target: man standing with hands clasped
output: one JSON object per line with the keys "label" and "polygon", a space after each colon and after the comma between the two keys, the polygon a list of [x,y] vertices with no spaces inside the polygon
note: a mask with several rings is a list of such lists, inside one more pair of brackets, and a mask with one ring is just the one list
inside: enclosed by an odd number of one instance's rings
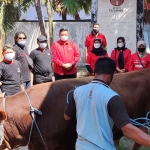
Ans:
{"label": "man standing with hands clasped", "polygon": [[68,78],[76,78],[77,74],[77,71],[76,64],[79,60],[80,56],[80,53],[78,48],[75,43],[67,39],[69,38],[68,30],[63,28],[61,30],[60,28],[59,34],[60,40],[59,40],[54,43],[53,44],[51,48],[52,53],[52,57],[54,65],[54,72],[55,80],[58,80]]}
{"label": "man standing with hands clasped", "polygon": [[89,84],[78,87],[74,90],[73,96],[70,100],[68,105],[65,111],[64,118],[69,121],[72,117],[76,116],[77,122],[76,128],[78,136],[76,143],[76,150],[114,150],[116,149],[114,145],[113,139],[112,128],[114,123],[117,128],[122,130],[124,135],[130,138],[136,142],[142,145],[150,147],[150,136],[130,123],[130,120],[123,103],[121,99],[117,93],[112,90],[109,86],[113,78],[113,75],[116,69],[116,64],[112,59],[108,58],[99,58],[96,63],[95,68],[95,75],[94,80],[89,83]]}

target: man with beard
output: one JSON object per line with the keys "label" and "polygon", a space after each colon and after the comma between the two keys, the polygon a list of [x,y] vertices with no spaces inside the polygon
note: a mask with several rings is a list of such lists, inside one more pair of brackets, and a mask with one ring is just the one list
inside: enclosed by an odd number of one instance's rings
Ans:
{"label": "man with beard", "polygon": [[100,27],[101,26],[97,23],[94,23],[92,29],[91,33],[90,34],[86,36],[85,45],[86,49],[85,47],[85,56],[87,57],[89,51],[91,51],[93,47],[94,41],[95,38],[99,38],[102,42],[102,46],[106,51],[106,46],[107,44],[105,36],[101,33],[99,33]]}

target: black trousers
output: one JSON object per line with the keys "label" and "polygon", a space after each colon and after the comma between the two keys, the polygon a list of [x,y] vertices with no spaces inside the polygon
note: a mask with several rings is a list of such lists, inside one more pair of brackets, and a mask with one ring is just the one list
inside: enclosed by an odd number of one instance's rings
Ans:
{"label": "black trousers", "polygon": [[55,81],[58,80],[70,78],[76,78],[77,77],[77,73],[69,75],[60,75],[56,73],[54,73]]}
{"label": "black trousers", "polygon": [[44,76],[36,74],[35,74],[33,78],[33,85],[44,83],[48,82],[52,82],[52,76],[50,75]]}

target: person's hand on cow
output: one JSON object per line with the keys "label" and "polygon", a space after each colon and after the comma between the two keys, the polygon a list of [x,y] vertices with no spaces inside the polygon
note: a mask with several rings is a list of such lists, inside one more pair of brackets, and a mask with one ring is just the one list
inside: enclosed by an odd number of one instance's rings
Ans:
{"label": "person's hand on cow", "polygon": [[2,82],[0,82],[0,87],[2,84]]}

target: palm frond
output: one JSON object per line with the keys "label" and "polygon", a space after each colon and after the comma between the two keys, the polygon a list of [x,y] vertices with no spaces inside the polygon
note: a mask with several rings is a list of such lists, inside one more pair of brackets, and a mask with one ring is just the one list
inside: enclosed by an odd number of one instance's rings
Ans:
{"label": "palm frond", "polygon": [[19,5],[21,5],[21,9],[22,11],[26,11],[27,9],[27,8],[31,7],[29,6],[33,4],[33,0],[23,0],[21,4]]}
{"label": "palm frond", "polygon": [[15,26],[15,21],[17,17],[17,11],[15,7],[14,7],[12,3],[8,3],[7,5],[4,5],[3,14],[3,22],[2,24],[5,32],[6,31],[13,29]]}

